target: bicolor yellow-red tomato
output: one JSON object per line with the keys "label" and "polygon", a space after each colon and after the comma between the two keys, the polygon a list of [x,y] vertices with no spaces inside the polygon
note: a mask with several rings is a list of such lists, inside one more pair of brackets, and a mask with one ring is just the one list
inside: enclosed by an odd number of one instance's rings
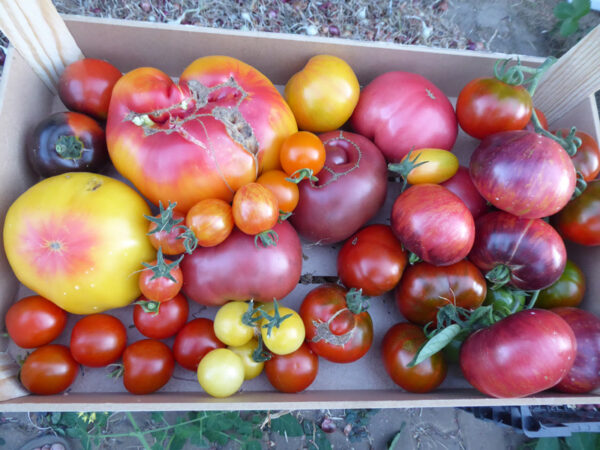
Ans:
{"label": "bicolor yellow-red tomato", "polygon": [[177,210],[187,212],[193,205],[206,198],[219,198],[230,203],[237,188],[255,180],[261,171],[279,168],[279,150],[282,142],[289,135],[297,131],[297,125],[291,110],[272,83],[256,69],[234,58],[223,56],[207,56],[196,60],[185,69],[176,85],[166,73],[154,68],[138,68],[124,75],[115,85],[109,110],[106,135],[110,156],[117,170],[154,203],[177,202]]}
{"label": "bicolor yellow-red tomato", "polygon": [[407,182],[412,185],[429,183],[438,184],[443,182],[454,176],[458,170],[459,164],[458,158],[448,150],[432,148],[425,148],[412,151],[402,159],[401,163],[405,163],[407,160],[414,161],[414,168],[407,173]]}
{"label": "bicolor yellow-red tomato", "polygon": [[89,314],[124,306],[136,299],[140,294],[137,271],[143,268],[142,262],[155,258],[155,251],[146,235],[148,223],[144,216],[150,214],[149,206],[134,190],[122,182],[105,176],[85,172],[63,174],[43,180],[30,188],[17,199],[8,210],[4,226],[4,244],[8,260],[17,278],[26,286],[72,314]]}
{"label": "bicolor yellow-red tomato", "polygon": [[315,132],[325,132],[335,130],[343,125],[350,117],[358,102],[360,90],[359,82],[352,68],[343,60],[337,57],[329,55],[318,55],[311,58],[303,69],[291,77],[285,87],[284,95],[294,114],[300,129]]}

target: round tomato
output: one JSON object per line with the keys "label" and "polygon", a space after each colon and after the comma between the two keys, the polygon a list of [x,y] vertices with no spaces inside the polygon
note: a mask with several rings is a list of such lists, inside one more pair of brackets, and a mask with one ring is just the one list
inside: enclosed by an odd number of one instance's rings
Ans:
{"label": "round tomato", "polygon": [[249,235],[256,235],[271,229],[275,226],[279,218],[279,209],[277,199],[271,191],[262,185],[257,183],[250,183],[241,187],[235,194],[233,199],[232,210],[235,225],[243,232]]}
{"label": "round tomato", "polygon": [[[595,179],[600,172],[600,149],[597,142],[588,134],[581,131],[576,131],[575,136],[581,139],[582,143],[575,154],[572,158],[573,165],[577,171],[581,173],[585,181],[589,182]],[[566,136],[569,134],[569,130],[565,129],[561,129],[560,132],[562,136]]]}
{"label": "round tomato", "polygon": [[263,370],[265,362],[263,361],[256,361],[253,356],[258,347],[258,339],[253,338],[245,344],[238,346],[229,346],[228,349],[232,351],[241,358],[244,368],[244,379],[249,380],[257,377]]}
{"label": "round tomato", "polygon": [[261,334],[264,344],[272,353],[279,355],[285,355],[295,351],[303,344],[305,337],[305,327],[302,319],[297,312],[289,308],[272,305],[266,307],[266,313],[267,317],[263,317],[259,322]]}
{"label": "round tomato", "polygon": [[585,292],[586,284],[584,275],[580,268],[571,260],[567,260],[564,271],[558,280],[550,286],[540,291],[538,298],[535,303],[535,307],[547,309],[558,307],[575,307],[579,305],[583,299]]}
{"label": "round tomato", "polygon": [[486,200],[481,195],[473,183],[469,173],[469,169],[461,165],[454,176],[440,184],[461,199],[467,207],[475,219],[487,212],[489,208]]}
{"label": "round tomato", "polygon": [[79,371],[79,365],[72,356],[68,348],[62,345],[50,344],[38,348],[27,357],[20,371],[20,380],[24,387],[33,394],[44,395],[50,395],[57,394],[67,389],[74,381]]}
{"label": "round tomato", "polygon": [[249,311],[249,304],[241,301],[232,301],[220,307],[214,319],[214,329],[216,337],[222,342],[229,346],[240,346],[246,344],[253,338],[255,329],[254,327],[243,322],[244,315]]}
{"label": "round tomato", "polygon": [[200,362],[198,366],[197,373],[198,380],[202,388],[211,396],[221,398],[230,396],[239,390],[244,380],[244,366],[242,360],[237,354],[230,350],[226,349],[215,349],[208,353]]}
{"label": "round tomato", "polygon": [[[548,130],[548,122],[546,117],[544,113],[537,108],[534,107],[535,112],[541,126],[544,130]],[[535,132],[535,126],[531,120],[530,120],[524,129],[528,131]]]}
{"label": "round tomato", "polygon": [[92,116],[99,120],[106,120],[113,87],[122,75],[118,69],[106,61],[90,58],[86,58],[67,65],[60,77],[58,87],[58,93],[61,100],[68,109],[81,112]]}
{"label": "round tomato", "polygon": [[194,234],[198,240],[198,245],[205,247],[212,247],[217,245],[224,241],[232,232],[234,225],[234,220],[231,205],[223,200],[217,199],[204,199],[193,206],[188,212],[186,216],[186,225]]}
{"label": "round tomato", "polygon": [[311,178],[320,172],[324,166],[326,157],[325,147],[322,141],[315,134],[305,131],[300,131],[287,137],[282,145],[280,152],[280,160],[283,170],[291,177],[298,181],[304,178]]}
{"label": "round tomato", "polygon": [[120,358],[125,349],[127,341],[127,334],[124,325],[116,317],[105,314],[93,314],[85,317],[79,320],[72,329],[70,340],[70,348],[73,358],[79,363],[85,366],[92,367],[103,367],[115,362]]}
{"label": "round tomato", "polygon": [[414,367],[407,367],[414,357],[421,346],[426,340],[425,334],[419,326],[407,323],[398,323],[390,328],[385,335],[381,344],[383,364],[391,379],[399,386],[409,392],[418,393],[430,392],[439,386],[445,379],[447,372],[447,365],[441,353],[437,353]]}
{"label": "round tomato", "polygon": [[269,360],[265,362],[265,373],[271,385],[281,392],[290,393],[294,393],[302,391],[308,388],[316,378],[318,371],[318,357],[305,342],[295,351],[286,355],[275,355]]}
{"label": "round tomato", "polygon": [[147,394],[154,392],[166,385],[173,373],[175,362],[171,349],[165,344],[159,341],[151,339],[144,339],[136,342],[128,346],[123,353],[123,365],[124,369],[123,378],[123,382],[125,387],[130,393],[138,395]]}
{"label": "round tomato", "polygon": [[65,327],[67,319],[67,313],[50,301],[38,295],[34,295],[23,298],[11,305],[7,312],[5,317],[6,329],[10,337],[19,347],[26,348],[36,348],[50,343],[60,335]]}
{"label": "round tomato", "polygon": [[349,288],[362,289],[363,294],[370,296],[379,296],[393,289],[399,281],[407,264],[407,257],[402,245],[394,235],[390,227],[386,225],[371,225],[364,228],[348,239],[340,250],[337,261],[338,274],[343,284]]}
{"label": "round tomato", "polygon": [[209,352],[218,348],[225,348],[225,346],[216,336],[214,332],[214,325],[212,320],[205,318],[198,318],[190,321],[177,333],[173,346],[173,350],[176,361],[187,370],[196,371],[200,360]]}
{"label": "round tomato", "polygon": [[143,262],[154,258],[155,252],[146,235],[148,225],[144,215],[151,214],[148,205],[132,188],[115,179],[92,173],[68,173],[43,180],[30,188],[15,201],[8,210],[4,225],[4,246],[11,268],[21,283],[71,313],[80,314],[91,314],[127,305],[139,296],[138,272]]}
{"label": "round tomato", "polygon": [[145,268],[141,273],[139,279],[139,286],[142,294],[149,300],[157,302],[163,302],[171,299],[180,292],[183,282],[183,277],[181,269],[178,264],[178,261],[173,262],[167,259],[163,259],[160,249],[156,259],[150,263],[144,263]]}
{"label": "round tomato", "polygon": [[319,55],[311,57],[302,70],[293,75],[287,83],[284,90],[285,98],[293,112],[300,128],[312,132],[323,132],[332,131],[342,126],[350,117],[359,99],[360,88],[358,80],[352,68],[343,60],[337,57],[329,55]]}
{"label": "round tomato", "polygon": [[400,164],[391,164],[387,167],[398,174],[411,185],[428,183],[439,184],[449,179],[455,175],[459,166],[458,158],[448,150],[429,148],[424,149],[412,150],[401,160]]}
{"label": "round tomato", "polygon": [[[141,334],[149,338],[156,339],[165,339],[174,335],[180,331],[187,321],[189,310],[188,300],[180,293],[170,300],[165,301],[161,303],[158,312],[146,312],[140,304],[136,304],[133,310],[133,320],[136,327]],[[138,300],[143,302],[148,300],[142,297]]]}
{"label": "round tomato", "polygon": [[156,250],[161,249],[163,254],[170,255],[177,255],[185,252],[184,240],[182,236],[185,230],[181,225],[185,218],[185,216],[179,212],[173,210],[174,204],[171,204],[166,210],[161,207],[161,213],[151,219],[148,229],[148,234],[150,242]]}
{"label": "round tomato", "polygon": [[365,355],[371,347],[373,336],[373,327],[371,317],[364,309],[359,292],[349,291],[338,285],[332,284],[325,284],[317,287],[308,293],[304,299],[299,310],[306,329],[306,339],[311,349],[318,355],[330,361],[337,363],[348,363],[356,361]]}
{"label": "round tomato", "polygon": [[257,183],[262,185],[271,191],[277,199],[280,211],[285,212],[292,212],[297,206],[299,199],[299,189],[297,184],[287,180],[288,176],[286,173],[280,170],[272,170],[263,173],[257,180]]}
{"label": "round tomato", "polygon": [[589,182],[587,189],[579,196],[567,204],[558,214],[553,217],[552,222],[563,236],[571,241],[582,245],[591,246],[595,246],[600,245],[600,180]]}

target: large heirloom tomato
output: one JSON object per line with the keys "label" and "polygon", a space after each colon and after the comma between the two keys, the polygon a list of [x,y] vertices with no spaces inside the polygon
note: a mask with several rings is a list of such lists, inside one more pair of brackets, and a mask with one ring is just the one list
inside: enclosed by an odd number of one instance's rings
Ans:
{"label": "large heirloom tomato", "polygon": [[89,314],[124,306],[136,299],[140,294],[137,271],[143,268],[141,263],[155,258],[155,252],[146,235],[148,224],[144,216],[150,214],[150,208],[135,191],[123,183],[112,178],[90,173],[69,173],[46,179],[35,185],[19,197],[8,210],[4,226],[4,244],[8,260],[17,278],[26,286],[72,314]]}
{"label": "large heirloom tomato", "polygon": [[262,170],[267,170],[279,167],[279,149],[285,137],[297,131],[297,125],[289,107],[272,83],[256,69],[234,58],[223,56],[207,56],[196,60],[186,68],[176,85],[165,73],[153,68],[139,68],[124,75],[114,87],[107,123],[107,140],[110,156],[117,170],[154,203],[176,201],[178,210],[185,212],[201,199],[217,197],[230,202],[235,191],[244,184],[254,181]]}
{"label": "large heirloom tomato", "polygon": [[563,236],[570,241],[583,245],[590,246],[596,246],[600,245],[600,180],[596,180],[589,183],[587,189],[578,197],[566,205],[557,215],[552,218],[552,222]]}

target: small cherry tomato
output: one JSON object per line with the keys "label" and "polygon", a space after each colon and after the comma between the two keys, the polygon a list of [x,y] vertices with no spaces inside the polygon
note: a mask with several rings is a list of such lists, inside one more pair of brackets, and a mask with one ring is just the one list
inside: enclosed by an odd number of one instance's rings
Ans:
{"label": "small cherry tomato", "polygon": [[306,389],[313,383],[317,376],[319,364],[318,357],[310,348],[305,341],[296,351],[286,355],[275,355],[269,360],[265,362],[265,373],[271,385],[281,392],[290,393],[294,393],[302,391]]}
{"label": "small cherry tomato", "polygon": [[264,186],[274,194],[278,201],[279,209],[284,212],[292,212],[297,206],[299,199],[299,189],[297,184],[287,180],[288,175],[284,172],[280,170],[272,170],[263,173],[257,180],[256,182]]}
{"label": "small cherry tomato", "polygon": [[244,233],[250,235],[255,235],[264,232],[273,228],[279,219],[279,209],[276,196],[269,189],[257,183],[250,183],[241,187],[235,194],[233,200],[232,211],[235,225]]}
{"label": "small cherry tomato", "polygon": [[124,368],[123,379],[124,386],[130,393],[139,395],[152,393],[166,385],[173,373],[175,362],[171,349],[165,344],[159,341],[151,339],[144,339],[136,342],[128,346],[123,354],[123,364]]}
{"label": "small cherry tomato", "polygon": [[67,389],[74,381],[79,371],[79,366],[66,346],[54,344],[50,344],[41,347],[37,349],[27,357],[21,369],[20,376],[21,382],[25,388],[33,394],[44,395],[50,395],[57,394]]}
{"label": "small cherry tomato", "polygon": [[214,198],[212,199],[204,199],[193,206],[188,212],[186,216],[186,226],[191,229],[198,240],[198,245],[205,247],[213,247],[223,242],[232,232],[234,225],[234,219],[231,205],[223,200]]}
{"label": "small cherry tomato", "polygon": [[305,337],[305,327],[301,317],[297,312],[289,308],[279,306],[275,309],[267,310],[270,319],[266,318],[261,319],[259,323],[262,337],[264,344],[271,352],[279,355],[283,355],[291,353],[297,350],[303,344]]}
{"label": "small cherry tomato", "polygon": [[225,345],[216,336],[214,332],[214,325],[212,320],[205,318],[199,318],[189,321],[177,334],[173,346],[173,350],[176,361],[184,368],[192,371],[196,371],[200,360],[209,352],[218,348],[225,348]]}
{"label": "small cherry tomato", "polygon": [[562,236],[573,242],[587,246],[596,246],[600,245],[600,180],[596,180],[588,183],[588,186],[582,194],[570,202],[552,218],[552,224],[555,226]]}
{"label": "small cherry tomato", "polygon": [[183,277],[179,262],[182,258],[177,261],[173,262],[162,257],[162,253],[160,249],[157,255],[157,259],[149,263],[144,263],[145,268],[141,273],[139,279],[139,286],[142,294],[149,300],[155,301],[160,303],[171,299],[180,292],[183,282]]}
{"label": "small cherry tomato", "polygon": [[554,284],[540,291],[538,298],[535,303],[535,307],[548,309],[558,307],[575,307],[579,305],[583,299],[585,293],[586,285],[585,277],[581,269],[571,260],[567,260],[563,274],[560,277]]}
{"label": "small cherry tomato", "polygon": [[58,337],[64,329],[67,321],[67,313],[49,300],[37,295],[25,297],[11,305],[6,314],[5,321],[7,331],[10,337],[19,347],[26,348],[35,348],[48,344]]}
{"label": "small cherry tomato", "polygon": [[[600,172],[600,148],[594,138],[588,134],[581,131],[576,131],[575,136],[581,139],[582,143],[575,154],[572,158],[573,166],[574,164],[576,170],[582,174],[585,181],[589,182],[595,179]],[[565,129],[561,129],[560,132],[563,137],[569,135],[569,130]]]}
{"label": "small cherry tomato", "polygon": [[291,177],[300,179],[300,171],[304,169],[309,171],[308,176],[317,175],[325,165],[326,153],[324,145],[320,138],[316,135],[310,132],[304,131],[300,131],[287,137],[281,146],[280,155],[280,160],[283,170]]}
{"label": "small cherry tomato", "polygon": [[254,338],[248,342],[239,346],[229,346],[228,349],[232,351],[241,358],[244,368],[244,379],[249,380],[258,376],[263,370],[265,362],[263,361],[257,361],[252,357],[258,346],[258,340]]}
{"label": "small cherry tomato", "polygon": [[221,398],[230,396],[239,390],[244,380],[244,366],[242,360],[237,354],[230,350],[226,349],[216,349],[208,353],[199,363],[197,373],[198,380],[202,388],[211,396]]}
{"label": "small cherry tomato", "polygon": [[253,338],[255,329],[254,326],[243,323],[243,318],[249,307],[248,303],[240,301],[231,301],[220,307],[214,319],[214,328],[215,334],[220,341],[229,346],[240,346],[246,344]]}
{"label": "small cherry tomato", "polygon": [[183,214],[172,209],[174,205],[154,217],[150,222],[147,234],[152,245],[157,250],[162,249],[163,254],[170,255],[177,255],[185,252],[184,238],[180,238],[184,231],[182,225],[185,218]]}
{"label": "small cherry tomato", "polygon": [[[548,122],[546,117],[544,113],[538,109],[534,107],[535,112],[540,123],[540,124],[544,130],[548,130]],[[532,121],[530,120],[527,124],[524,129],[528,131],[535,132],[535,127]]]}
{"label": "small cherry tomato", "polygon": [[120,358],[125,349],[127,341],[127,334],[124,326],[119,319],[113,316],[105,314],[95,314],[84,317],[78,321],[72,329],[70,341],[70,347],[73,358],[79,363],[85,366],[94,367],[103,367],[115,362]]}
{"label": "small cherry tomato", "polygon": [[440,184],[454,176],[458,170],[459,166],[458,158],[448,150],[431,148],[413,150],[403,158],[399,164],[391,164],[389,167],[391,171],[398,172],[410,185],[430,183]]}
{"label": "small cherry tomato", "polygon": [[[183,327],[187,321],[189,310],[189,305],[187,300],[180,292],[170,300],[165,301],[160,304],[157,312],[150,311],[146,312],[140,304],[135,305],[133,311],[133,320],[136,327],[141,334],[149,338],[156,339],[166,339],[178,333]],[[138,301],[147,301],[143,296]]]}

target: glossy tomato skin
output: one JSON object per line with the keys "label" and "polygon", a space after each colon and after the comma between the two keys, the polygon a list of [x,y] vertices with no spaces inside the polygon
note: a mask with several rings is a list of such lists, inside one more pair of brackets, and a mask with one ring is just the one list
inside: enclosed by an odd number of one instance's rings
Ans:
{"label": "glossy tomato skin", "polygon": [[516,130],[522,130],[530,120],[533,106],[530,94],[523,86],[510,85],[495,78],[478,78],[469,82],[461,91],[457,99],[456,112],[460,126],[466,133],[478,139],[482,139],[492,134],[503,131]]}
{"label": "glossy tomato skin", "polygon": [[232,209],[230,204],[220,199],[204,199],[193,206],[188,212],[186,216],[186,226],[191,229],[198,240],[198,245],[205,247],[212,247],[217,245],[224,241],[232,232],[234,225],[234,218],[232,213]]}
{"label": "glossy tomato skin", "polygon": [[128,179],[153,203],[176,201],[178,210],[185,213],[197,202],[206,198],[218,198],[229,202],[240,187],[255,180],[261,171],[279,168],[279,150],[282,142],[289,135],[297,131],[297,125],[289,107],[272,83],[260,72],[239,60],[225,56],[207,56],[192,62],[184,71],[177,86],[165,73],[153,68],[138,68],[124,75],[115,86],[107,123],[107,144],[112,161],[119,172]]}
{"label": "glossy tomato skin", "polygon": [[53,344],[40,347],[27,357],[21,369],[20,376],[21,382],[25,388],[33,394],[44,395],[50,395],[57,394],[67,389],[74,381],[79,371],[79,365],[73,358],[67,346]]}
{"label": "glossy tomato skin", "polygon": [[597,388],[600,384],[600,319],[591,313],[577,308],[569,307],[561,307],[559,308],[553,308],[551,311],[563,318],[573,330],[577,344],[577,350],[574,364],[566,375],[554,388],[554,390],[570,393],[587,393]]}
{"label": "glossy tomato skin", "polygon": [[10,337],[19,347],[26,348],[36,348],[50,343],[60,335],[65,327],[67,319],[67,313],[50,301],[38,295],[34,295],[23,298],[11,305],[6,314],[5,319],[6,329]]}
{"label": "glossy tomato skin", "polygon": [[[187,321],[189,310],[188,300],[180,293],[171,299],[161,303],[158,312],[145,312],[140,304],[136,304],[133,310],[133,321],[136,327],[141,334],[149,338],[156,339],[166,339],[178,333],[183,327]],[[143,301],[148,300],[142,297],[138,300]]]}
{"label": "glossy tomato skin", "polygon": [[185,219],[184,215],[177,211],[172,211],[173,220],[180,221],[179,224],[172,227],[170,233],[164,230],[160,231],[155,231],[158,225],[154,222],[150,221],[148,228],[148,236],[151,243],[157,251],[160,247],[164,255],[177,255],[185,252],[184,239],[177,238],[185,231],[179,226],[182,225]]}
{"label": "glossy tomato skin", "polygon": [[395,383],[406,391],[416,393],[425,393],[436,389],[445,379],[447,372],[447,365],[441,353],[437,353],[419,364],[411,368],[407,367],[414,357],[426,338],[422,328],[416,325],[408,323],[398,323],[391,327],[386,333],[381,344],[383,364],[388,374]]}
{"label": "glossy tomato skin", "polygon": [[70,340],[70,347],[73,358],[79,363],[85,366],[92,367],[103,367],[115,362],[120,358],[125,349],[127,341],[127,334],[124,326],[119,319],[113,316],[105,314],[93,314],[85,317],[79,320],[72,329]]}
{"label": "glossy tomato skin", "polygon": [[319,181],[315,182],[304,180],[299,184],[300,196],[299,203],[289,220],[303,237],[323,245],[339,242],[346,239],[372,218],[383,204],[387,190],[387,167],[380,151],[371,141],[357,134],[341,131],[320,134],[326,149],[325,167],[319,174]]}
{"label": "glossy tomato skin", "polygon": [[408,183],[412,185],[429,183],[440,184],[454,176],[458,170],[459,164],[458,159],[454,154],[447,150],[431,148],[413,150],[401,160],[403,162],[408,159],[417,161],[415,164],[424,163],[414,168],[408,173],[407,178]]}
{"label": "glossy tomato skin", "polygon": [[286,355],[292,353],[298,349],[305,340],[306,334],[305,326],[303,320],[298,313],[290,308],[278,306],[280,317],[289,316],[278,325],[269,330],[268,326],[269,320],[264,318],[259,322],[260,326],[260,333],[265,346],[268,350],[277,355]]}
{"label": "glossy tomato skin", "polygon": [[277,199],[271,191],[262,185],[257,183],[250,183],[241,187],[235,194],[233,198],[232,208],[232,212],[235,225],[243,232],[249,235],[255,235],[271,229],[275,226],[279,217],[279,211]]}
{"label": "glossy tomato skin", "polygon": [[587,189],[579,196],[567,204],[557,215],[552,218],[553,225],[558,229],[562,236],[571,241],[586,246],[596,246],[600,245],[600,181],[595,181],[588,183]]}
{"label": "glossy tomato skin", "polygon": [[242,385],[245,377],[245,370],[241,357],[229,349],[216,349],[209,352],[200,362],[198,366],[197,375],[198,380],[202,388],[211,396],[221,398],[227,397],[238,391]]}
{"label": "glossy tomato skin", "polygon": [[[172,279],[166,276],[156,276],[152,269],[146,268],[140,273],[139,284],[141,293],[148,299],[160,303],[171,299],[180,292],[183,282],[183,277],[181,269],[178,265],[168,271]],[[166,258],[163,262],[168,265],[174,262]],[[155,260],[150,263],[151,266],[156,266],[158,260]]]}
{"label": "glossy tomato skin", "polygon": [[109,160],[104,131],[100,125],[93,119],[83,114],[72,112],[58,112],[47,117],[37,124],[27,145],[27,157],[31,167],[40,177],[47,177],[61,174],[67,172],[85,171],[92,172],[99,172],[106,166]]}
{"label": "glossy tomato skin", "polygon": [[349,288],[362,289],[363,294],[369,296],[379,296],[391,290],[398,284],[407,264],[407,256],[401,244],[395,236],[389,226],[380,224],[365,227],[348,239],[339,251],[337,263],[338,274],[343,284]]}
{"label": "glossy tomato skin", "polygon": [[311,349],[318,355],[332,362],[339,363],[351,363],[361,358],[367,353],[371,346],[373,338],[373,326],[370,314],[366,311],[356,314],[349,310],[346,301],[347,290],[339,285],[327,284],[319,286],[308,293],[304,299],[299,309],[306,331],[306,340]]}
{"label": "glossy tomato skin", "polygon": [[126,348],[123,354],[123,364],[124,368],[123,381],[125,387],[131,394],[142,395],[152,393],[163,387],[170,379],[174,369],[175,361],[172,350],[165,344],[160,341],[149,339],[145,339],[133,343]]}
{"label": "glossy tomato skin", "polygon": [[302,262],[302,251],[299,237],[288,221],[274,225],[273,229],[278,235],[277,246],[264,247],[260,244],[255,245],[254,238],[236,229],[232,233],[223,243],[215,247],[205,248],[198,247],[191,255],[186,255],[181,264],[184,280],[183,292],[191,299],[201,304],[219,306],[230,300],[244,301],[253,298],[258,302],[272,302],[273,298],[282,299],[295,288],[301,276]]}
{"label": "glossy tomato skin", "polygon": [[351,125],[356,132],[372,140],[381,150],[388,162],[398,162],[413,148],[436,148],[450,150],[454,145],[458,131],[457,121],[454,109],[445,94],[431,82],[420,75],[406,72],[397,71],[386,73],[377,77],[362,90],[358,103],[351,118]]}
{"label": "glossy tomato skin", "polygon": [[468,168],[460,165],[455,175],[440,185],[443,186],[460,198],[465,204],[475,219],[482,215],[489,210],[486,200],[479,193],[472,180]]}
{"label": "glossy tomato skin", "polygon": [[575,307],[579,305],[583,299],[585,293],[586,285],[585,276],[581,269],[571,260],[567,260],[563,273],[557,281],[550,286],[541,291],[535,304],[536,308],[542,308],[546,309],[560,307]]}
{"label": "glossy tomato skin", "polygon": [[498,398],[524,397],[553,387],[567,374],[575,361],[576,349],[576,339],[571,327],[559,316],[551,311],[538,309],[530,309],[518,312],[503,319],[490,327],[478,330],[471,334],[461,346],[460,363],[463,374],[469,383],[484,394]]}
{"label": "glossy tomato skin", "polygon": [[90,115],[99,120],[106,120],[113,87],[122,75],[118,69],[106,61],[90,58],[85,59],[74,62],[67,66],[59,78],[58,93],[60,98],[67,108]]}
{"label": "glossy tomato skin", "polygon": [[214,330],[214,324],[212,320],[205,318],[196,318],[187,323],[177,334],[173,346],[173,350],[176,361],[187,370],[196,371],[199,362],[207,353],[215,349],[227,347],[216,337]]}
{"label": "glossy tomato skin", "polygon": [[272,170],[263,173],[257,180],[258,183],[264,186],[272,192],[277,199],[279,210],[285,212],[293,212],[297,205],[299,200],[299,189],[296,183],[287,180],[288,176],[286,173],[280,170]]}
{"label": "glossy tomato skin", "polygon": [[402,315],[411,322],[423,326],[430,322],[435,322],[438,309],[450,304],[472,310],[480,306],[485,299],[487,290],[485,279],[475,265],[465,259],[454,264],[437,267],[424,262],[415,264],[407,268],[395,292],[396,303]]}
{"label": "glossy tomato skin", "polygon": [[310,132],[304,131],[300,131],[289,136],[283,143],[280,152],[280,161],[282,169],[291,177],[298,171],[304,169],[308,169],[315,175],[319,173],[325,164],[326,152],[323,143],[318,136]]}
{"label": "glossy tomato skin", "polygon": [[[465,258],[471,249],[475,236],[475,230],[473,217],[467,207],[458,197],[442,186],[431,184],[422,184],[411,187],[398,196],[392,207],[391,218],[391,227],[395,234],[406,249],[414,253],[424,261],[434,265],[451,265]],[[440,217],[444,217],[444,226],[440,228]]]}
{"label": "glossy tomato skin", "polygon": [[470,172],[473,182],[482,196],[499,209],[524,218],[540,218],[549,216],[561,210],[571,198],[575,189],[576,177],[574,166],[565,150],[556,142],[542,135],[525,131],[507,131],[494,134],[484,139],[472,154],[470,162]]}
{"label": "glossy tomato skin", "polygon": [[510,284],[518,289],[529,290],[542,289],[549,286],[559,279],[564,270],[566,263],[566,250],[562,239],[554,229],[541,219],[525,219],[500,211],[494,211],[479,218],[476,224],[476,236],[473,248],[469,255],[469,259],[485,274],[499,265],[506,265],[511,271]]}
{"label": "glossy tomato skin", "polygon": [[[595,179],[600,172],[600,149],[597,143],[593,137],[586,133],[581,131],[576,131],[575,136],[581,139],[582,143],[573,157],[572,160],[576,170],[582,174],[585,181],[589,182]],[[567,136],[571,130],[566,129],[561,129],[557,131],[563,136]],[[553,134],[557,134],[556,130]]]}
{"label": "glossy tomato skin", "polygon": [[281,392],[290,393],[300,392],[306,389],[313,383],[317,376],[319,364],[318,355],[312,351],[308,344],[304,342],[299,349],[292,353],[285,355],[275,355],[269,360],[265,362],[264,371],[271,385]]}

